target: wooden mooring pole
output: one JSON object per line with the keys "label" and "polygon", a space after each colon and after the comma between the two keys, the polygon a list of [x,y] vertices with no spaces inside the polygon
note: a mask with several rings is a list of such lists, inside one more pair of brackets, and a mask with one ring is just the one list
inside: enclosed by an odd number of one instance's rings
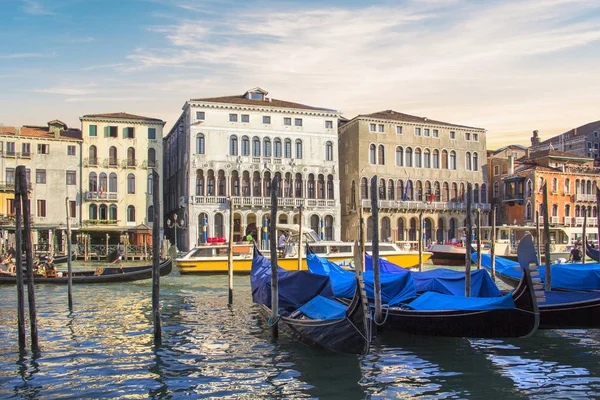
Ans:
{"label": "wooden mooring pole", "polygon": [[476,210],[477,218],[476,222],[477,232],[477,270],[481,269],[482,259],[482,250],[481,229],[481,211],[479,208]]}
{"label": "wooden mooring pole", "polygon": [[596,195],[597,215],[596,213],[597,221],[597,231],[598,235],[597,240],[597,247],[600,251],[600,189],[596,183]]}
{"label": "wooden mooring pole", "polygon": [[[154,343],[157,347],[162,341],[162,333],[160,311],[160,228],[161,224],[159,175],[154,168],[152,171],[153,197],[153,205],[154,213],[152,233],[152,264],[153,268],[152,279],[152,315],[154,330]],[[175,260],[170,261],[175,263]]]}
{"label": "wooden mooring pole", "polygon": [[234,223],[233,206],[233,202],[231,196],[229,198],[229,228],[228,251],[228,285],[229,289],[228,296],[228,304],[230,308],[233,304],[233,239],[234,231],[233,227]]}
{"label": "wooden mooring pole", "polygon": [[[35,299],[35,291],[33,265],[32,243],[31,236],[31,217],[30,204],[28,198],[28,191],[26,174],[26,170],[24,166],[18,166],[16,169],[16,183],[21,196],[22,209],[24,226],[23,233],[24,237],[28,287],[28,300],[31,335],[31,347],[34,352],[39,351],[36,304]],[[18,269],[22,268],[22,264],[17,264],[16,267]],[[18,249],[19,253],[22,250]]]}
{"label": "wooden mooring pole", "polygon": [[540,221],[540,217],[539,210],[536,210],[536,247],[538,259],[538,262],[541,262],[541,255],[542,257],[541,248],[541,242]]}
{"label": "wooden mooring pole", "polygon": [[582,263],[585,264],[586,254],[587,234],[586,235],[587,219],[587,211],[584,207],[583,210],[583,214],[584,220],[582,230]]}
{"label": "wooden mooring pole", "polygon": [[550,292],[551,288],[551,270],[550,247],[550,232],[548,212],[548,190],[547,183],[543,183],[543,195],[542,208],[544,220],[544,236],[545,244],[544,242],[545,264],[546,268],[545,283],[545,290]]}
{"label": "wooden mooring pole", "polygon": [[471,271],[472,227],[472,207],[471,203],[472,197],[472,184],[468,182],[467,187],[466,212],[466,227],[465,270],[465,296],[470,298],[471,292]]}
{"label": "wooden mooring pole", "polygon": [[19,348],[21,352],[25,352],[26,344],[25,321],[25,303],[24,286],[22,251],[23,248],[22,243],[23,238],[22,231],[22,211],[21,200],[20,179],[17,174],[15,182],[15,230],[15,267],[17,283],[17,314],[18,336]]}
{"label": "wooden mooring pole", "polygon": [[492,279],[495,283],[496,279],[496,210],[497,206],[495,204],[492,210],[492,232],[490,235],[490,240],[492,244],[490,248],[490,254],[491,264],[490,268],[492,269]]}
{"label": "wooden mooring pole", "polygon": [[378,187],[377,174],[371,178],[371,201],[372,223],[372,236],[371,240],[372,244],[372,262],[373,266],[374,288],[375,312],[375,323],[383,323],[382,312],[381,285],[380,277],[379,254],[379,236],[378,205]]}
{"label": "wooden mooring pole", "polygon": [[418,239],[418,261],[419,271],[422,272],[423,268],[423,211],[419,212],[419,218]]}
{"label": "wooden mooring pole", "polygon": [[66,220],[67,242],[67,251],[68,257],[67,255],[68,277],[68,306],[70,311],[74,310],[73,309],[72,283],[72,272],[71,249],[71,236],[69,208],[69,199],[67,196],[65,201],[66,209]]}
{"label": "wooden mooring pole", "polygon": [[298,260],[298,271],[302,270],[303,248],[303,213],[302,209],[303,207],[301,203],[299,206],[299,229],[298,248],[297,252]]}
{"label": "wooden mooring pole", "polygon": [[277,175],[271,179],[271,204],[270,227],[269,237],[270,243],[271,273],[271,317],[269,323],[272,328],[272,335],[274,339],[278,338],[278,320],[279,316],[278,311],[279,306],[278,291],[278,283],[277,246],[277,237],[276,226],[278,206],[277,201],[277,188],[280,182]]}

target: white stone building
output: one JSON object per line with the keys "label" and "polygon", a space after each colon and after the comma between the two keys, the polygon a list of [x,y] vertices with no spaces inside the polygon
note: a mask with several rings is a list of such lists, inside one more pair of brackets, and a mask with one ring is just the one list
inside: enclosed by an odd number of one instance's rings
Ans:
{"label": "white stone building", "polygon": [[[82,214],[82,231],[92,235],[92,243],[104,243],[108,233],[112,244],[118,242],[123,234],[127,234],[131,245],[141,245],[145,242],[151,244],[151,229],[153,225],[152,170],[162,168],[162,145],[163,129],[165,122],[159,119],[121,113],[89,114],[80,118],[82,124],[83,144],[82,192],[84,203]],[[162,181],[160,187],[162,192]]]}
{"label": "white stone building", "polygon": [[81,156],[81,130],[68,128],[62,121],[52,120],[46,126],[0,127],[0,229],[10,232],[14,231],[14,216],[15,212],[14,191],[16,166],[25,165],[30,197],[30,209],[32,218],[33,242],[36,250],[48,252],[48,243],[52,245],[53,249],[59,252],[63,250],[64,240],[63,234],[66,228],[67,198],[71,226],[77,228],[79,224],[81,199],[79,195]]}
{"label": "white stone building", "polygon": [[[182,114],[164,140],[165,216],[172,220],[175,213],[184,227],[177,229],[177,244],[182,251],[213,237],[227,237],[229,224],[227,199],[231,196],[234,204],[234,239],[238,240],[251,232],[259,242],[266,236],[266,223],[270,216],[270,179],[278,175],[282,181],[279,196],[279,223],[298,223],[299,205],[303,206],[304,224],[311,227],[324,238],[340,240],[340,216],[337,125],[340,114],[334,110],[274,99],[267,96],[268,92],[256,87],[241,95],[211,98],[191,99],[184,104]],[[167,229],[166,234],[173,242],[174,229]]]}

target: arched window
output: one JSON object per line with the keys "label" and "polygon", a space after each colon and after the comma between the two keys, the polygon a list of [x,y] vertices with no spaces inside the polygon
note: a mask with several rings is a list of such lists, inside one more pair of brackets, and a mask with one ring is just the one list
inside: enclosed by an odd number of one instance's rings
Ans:
{"label": "arched window", "polygon": [[443,169],[448,169],[448,154],[447,150],[442,150],[442,154],[441,167]]}
{"label": "arched window", "polygon": [[263,156],[266,157],[271,157],[272,154],[271,149],[271,142],[270,138],[266,137],[264,138],[263,139]]}
{"label": "arched window", "polygon": [[97,166],[98,162],[97,157],[97,150],[96,146],[92,145],[89,148],[88,152],[89,164],[91,166]]}
{"label": "arched window", "polygon": [[104,173],[100,173],[99,176],[99,184],[98,191],[101,192],[106,193],[108,189],[108,184],[107,175]]}
{"label": "arched window", "polygon": [[395,192],[394,182],[391,178],[389,181],[388,179],[388,191],[387,198],[390,200],[394,200],[394,196]]}
{"label": "arched window", "polygon": [[118,220],[117,213],[117,207],[115,204],[111,204],[109,207],[109,214],[108,219],[114,221]]}
{"label": "arched window", "polygon": [[151,168],[156,168],[157,166],[156,154],[156,150],[153,148],[149,148],[148,151],[148,166]]}
{"label": "arched window", "polygon": [[130,194],[134,194],[135,192],[135,176],[133,173],[129,173],[127,177],[127,193]]}
{"label": "arched window", "polygon": [[415,184],[416,194],[416,200],[419,201],[423,201],[423,197],[422,182],[418,180],[417,180]]}
{"label": "arched window", "polygon": [[292,158],[292,147],[291,140],[289,139],[285,139],[284,142],[284,158]]}
{"label": "arched window", "polygon": [[309,174],[308,180],[307,184],[308,198],[313,199],[317,198],[316,197],[315,179],[313,174]]}
{"label": "arched window", "polygon": [[413,165],[413,152],[411,147],[407,147],[405,153],[405,166],[408,167],[412,167]]}
{"label": "arched window", "polygon": [[350,202],[352,206],[356,205],[356,182],[353,180],[352,179],[351,187]]}
{"label": "arched window", "polygon": [[397,223],[397,240],[399,241],[403,241],[405,237],[405,226],[404,219],[402,218],[398,218]]}
{"label": "arched window", "polygon": [[237,136],[233,135],[231,135],[230,138],[230,146],[229,144],[230,151],[230,155],[233,156],[237,156],[238,154],[238,140]]}
{"label": "arched window", "polygon": [[380,144],[378,148],[378,164],[381,165],[385,165],[385,146]]}
{"label": "arched window", "polygon": [[151,174],[149,174],[147,180],[147,195],[152,195],[153,193],[153,175]]}
{"label": "arched window", "polygon": [[458,169],[457,168],[456,161],[456,153],[453,149],[450,153],[449,160],[449,169],[454,170]]}
{"label": "arched window", "polygon": [[376,164],[376,146],[375,144],[371,144],[369,148],[369,160],[370,164]]}
{"label": "arched window", "polygon": [[116,166],[117,166],[117,149],[115,146],[111,146],[109,149],[109,166],[113,167]]}
{"label": "arched window", "polygon": [[552,187],[551,189],[553,193],[557,193],[558,191],[558,180],[555,176],[552,180]]}
{"label": "arched window", "polygon": [[450,240],[456,238],[456,220],[453,218],[452,217],[449,221],[448,238]]}
{"label": "arched window", "polygon": [[456,182],[453,182],[451,185],[451,198],[450,198],[452,202],[457,202],[458,200],[458,187]]}
{"label": "arched window", "polygon": [[105,204],[101,204],[98,209],[98,219],[101,220],[107,220],[108,218],[108,209],[106,205]]}
{"label": "arched window", "polygon": [[127,222],[135,222],[135,208],[133,205],[129,205],[127,208]]}
{"label": "arched window", "polygon": [[89,177],[89,191],[92,192],[96,192],[98,191],[98,187],[97,174],[94,172],[90,172]]}
{"label": "arched window", "polygon": [[386,188],[385,179],[380,179],[379,182],[378,191],[379,195],[378,195],[380,200],[385,200],[386,198]]}
{"label": "arched window", "polygon": [[300,198],[304,196],[303,183],[302,175],[298,172],[295,177],[294,183],[295,187],[294,192],[295,190],[295,196],[296,198]]}
{"label": "arched window", "polygon": [[444,182],[442,186],[442,199],[441,197],[442,202],[448,202],[450,198],[449,187],[448,183],[446,182]]}
{"label": "arched window", "polygon": [[[565,207],[565,217],[570,217],[571,215],[570,216],[571,211],[571,207],[570,204],[566,204]],[[566,223],[565,224],[566,226]]]}
{"label": "arched window", "polygon": [[417,218],[412,217],[410,221],[409,234],[409,241],[416,241],[417,239],[417,228],[418,222]]}
{"label": "arched window", "polygon": [[205,154],[205,137],[203,133],[198,133],[196,136],[196,153],[199,154]]}
{"label": "arched window", "polygon": [[479,203],[479,185],[476,183],[473,187],[473,202],[475,203]]}
{"label": "arched window", "polygon": [[404,162],[404,152],[403,147],[399,146],[396,149],[396,165],[399,166],[403,166]]}
{"label": "arched window", "polygon": [[465,159],[465,166],[466,170],[472,170],[472,163],[471,154],[470,152],[466,152]]}
{"label": "arched window", "polygon": [[558,206],[557,204],[553,204],[552,207],[552,214],[550,214],[554,217],[557,217],[558,215]]}
{"label": "arched window", "polygon": [[533,184],[531,180],[529,179],[526,184],[526,197],[532,197],[533,195]]}
{"label": "arched window", "polygon": [[527,202],[525,209],[525,214],[524,219],[530,221],[528,220],[532,220],[532,206],[530,202]]}
{"label": "arched window", "polygon": [[303,145],[302,140],[298,139],[296,139],[295,144],[295,153],[296,159],[302,159],[303,157]]}
{"label": "arched window", "polygon": [[434,149],[432,153],[432,167],[438,169],[440,168],[439,151],[440,150]]}
{"label": "arched window", "polygon": [[223,214],[219,213],[216,213],[214,219],[214,236],[217,237],[223,237],[225,232],[224,227],[224,219]]}
{"label": "arched window", "polygon": [[565,194],[570,194],[571,190],[570,179],[568,178],[566,178],[564,184],[564,190]]}
{"label": "arched window", "polygon": [[363,177],[361,180],[361,189],[360,187],[361,193],[361,199],[367,199],[369,198],[368,191],[368,181],[366,177]]}
{"label": "arched window", "polygon": [[473,151],[472,158],[472,163],[473,171],[478,171],[478,153],[474,152]]}
{"label": "arched window", "polygon": [[135,155],[135,150],[133,147],[129,147],[127,150],[127,167],[134,167],[136,166]]}
{"label": "arched window", "polygon": [[389,217],[383,217],[381,220],[380,231],[380,235],[381,241],[386,242],[387,242],[391,241],[392,237],[391,236],[391,225]]}
{"label": "arched window", "polygon": [[431,154],[429,149],[425,149],[423,153],[423,164],[424,168],[431,168]]}
{"label": "arched window", "polygon": [[332,175],[328,175],[327,180],[327,197],[329,200],[333,200],[334,198],[334,186],[333,177]]}
{"label": "arched window", "polygon": [[495,198],[499,197],[499,182],[495,181],[493,187],[493,198]]}
{"label": "arched window", "polygon": [[328,161],[333,161],[334,157],[333,156],[333,144],[331,141],[327,141],[325,145],[325,159]]}
{"label": "arched window", "polygon": [[408,199],[406,198],[405,197],[407,196],[404,189],[404,183],[402,180],[398,180],[396,185],[397,197],[398,200],[405,201]]}
{"label": "arched window", "polygon": [[243,136],[241,142],[241,156],[249,156],[250,152],[250,141],[248,136]]}
{"label": "arched window", "polygon": [[282,143],[280,138],[275,138],[274,141],[274,157],[279,158],[283,157],[282,156]]}
{"label": "arched window", "polygon": [[97,206],[96,204],[90,204],[89,208],[89,212],[88,216],[90,220],[96,220],[98,219]]}
{"label": "arched window", "polygon": [[154,206],[148,206],[148,213],[146,216],[146,221],[150,224],[154,222]]}
{"label": "arched window", "polygon": [[487,186],[484,182],[481,186],[481,193],[480,197],[481,203],[487,203]]}
{"label": "arched window", "polygon": [[333,241],[334,240],[333,233],[333,217],[329,215],[327,215],[324,220],[325,236],[325,240],[329,241]]}
{"label": "arched window", "polygon": [[439,218],[438,221],[436,236],[436,239],[439,244],[443,244],[444,242],[444,220],[441,218]]}
{"label": "arched window", "polygon": [[109,192],[114,193],[116,193],[118,190],[117,179],[117,174],[115,173],[111,173],[109,176],[109,184],[108,186]]}
{"label": "arched window", "polygon": [[414,166],[417,168],[421,168],[422,166],[422,160],[421,156],[422,152],[420,148],[416,148],[414,154]]}
{"label": "arched window", "polygon": [[252,156],[255,157],[260,157],[261,153],[261,146],[260,139],[257,137],[253,137],[252,142]]}
{"label": "arched window", "polygon": [[196,177],[196,195],[199,196],[204,196],[204,178],[203,171],[201,170],[197,170]]}

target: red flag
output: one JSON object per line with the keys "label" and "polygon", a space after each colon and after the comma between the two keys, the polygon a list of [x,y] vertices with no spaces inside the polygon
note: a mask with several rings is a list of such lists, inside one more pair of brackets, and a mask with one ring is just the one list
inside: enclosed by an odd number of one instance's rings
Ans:
{"label": "red flag", "polygon": [[433,202],[435,197],[435,194],[433,193],[431,193],[429,197],[429,202]]}

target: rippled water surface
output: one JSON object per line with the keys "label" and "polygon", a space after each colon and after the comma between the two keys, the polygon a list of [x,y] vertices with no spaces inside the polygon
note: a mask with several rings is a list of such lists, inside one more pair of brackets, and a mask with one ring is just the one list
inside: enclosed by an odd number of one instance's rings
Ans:
{"label": "rippled water surface", "polygon": [[157,348],[152,345],[151,281],[105,285],[74,286],[75,309],[71,314],[67,308],[67,287],[37,285],[36,290],[41,353],[20,355],[18,350],[16,316],[16,287],[10,286],[0,287],[0,398],[178,398],[183,396],[225,398],[336,398],[345,399],[378,398],[600,398],[600,330],[539,331],[533,338],[517,340],[486,340],[418,337],[396,334],[381,334],[373,344],[371,353],[363,357],[333,354],[308,348],[282,337],[275,344],[252,303],[248,276],[235,276],[234,306],[228,310],[227,277],[180,276],[175,274],[161,278],[161,295],[163,330],[163,345]]}

